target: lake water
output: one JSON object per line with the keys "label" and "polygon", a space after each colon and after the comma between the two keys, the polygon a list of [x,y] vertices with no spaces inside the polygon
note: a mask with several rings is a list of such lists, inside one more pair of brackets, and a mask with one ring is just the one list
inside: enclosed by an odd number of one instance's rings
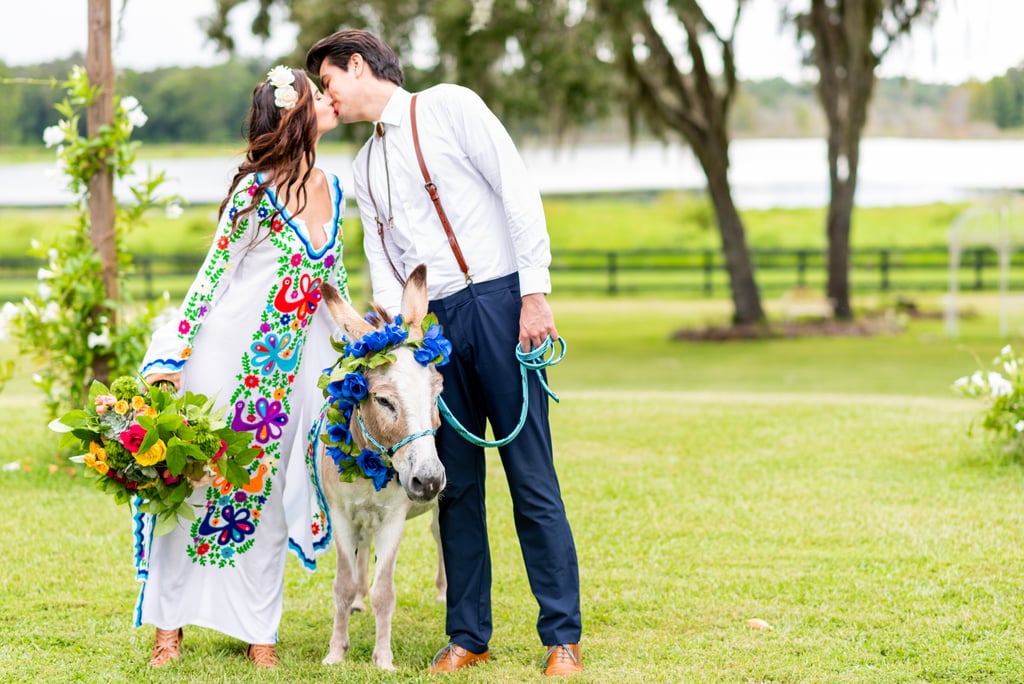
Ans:
{"label": "lake water", "polygon": [[[957,201],[1002,192],[1024,190],[1024,140],[959,140],[872,138],[863,140],[857,201],[860,206],[912,205],[938,201]],[[644,143],[631,148],[625,143],[558,148],[523,148],[523,158],[543,194],[592,193],[680,189],[702,191],[706,184],[694,155],[685,146]],[[730,176],[735,200],[741,208],[798,207],[820,207],[828,203],[825,141],[816,139],[746,139],[732,142]],[[223,157],[195,159],[171,159],[140,162],[138,168],[150,167],[167,172],[166,192],[178,193],[191,203],[218,203],[223,198],[239,158]],[[0,206],[62,206],[72,200],[52,163],[0,166]],[[346,189],[352,187],[350,155],[321,155],[317,164],[339,175]],[[125,188],[117,185],[118,197],[126,197]]]}

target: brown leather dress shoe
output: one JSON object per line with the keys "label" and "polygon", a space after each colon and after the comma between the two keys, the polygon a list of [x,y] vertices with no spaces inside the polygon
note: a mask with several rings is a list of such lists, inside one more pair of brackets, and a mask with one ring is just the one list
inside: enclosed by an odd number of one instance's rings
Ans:
{"label": "brown leather dress shoe", "polygon": [[565,676],[575,674],[582,671],[581,653],[579,643],[575,644],[561,644],[549,647],[543,660],[542,664],[544,676]]}
{"label": "brown leather dress shoe", "polygon": [[246,656],[256,667],[265,668],[273,668],[277,666],[280,661],[274,645],[270,644],[251,644],[246,651]]}
{"label": "brown leather dress shoe", "polygon": [[152,653],[151,659],[148,663],[149,667],[159,668],[180,657],[180,649],[183,638],[183,630],[180,628],[176,630],[165,630],[157,628]]}
{"label": "brown leather dress shoe", "polygon": [[434,656],[430,669],[430,673],[448,673],[489,660],[490,656],[489,650],[479,653],[474,653],[454,644],[449,643]]}

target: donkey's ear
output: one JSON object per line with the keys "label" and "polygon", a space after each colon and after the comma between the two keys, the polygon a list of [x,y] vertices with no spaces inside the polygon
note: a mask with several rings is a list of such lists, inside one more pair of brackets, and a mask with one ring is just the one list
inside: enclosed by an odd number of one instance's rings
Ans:
{"label": "donkey's ear", "polygon": [[409,326],[409,338],[415,340],[422,339],[422,332],[420,325],[427,313],[428,304],[426,284],[426,264],[421,264],[412,271],[406,282],[403,292],[401,308],[403,319]]}
{"label": "donkey's ear", "polygon": [[375,328],[365,321],[351,305],[348,301],[343,298],[337,289],[328,283],[323,283],[322,288],[324,301],[332,318],[350,340],[360,339],[367,333]]}

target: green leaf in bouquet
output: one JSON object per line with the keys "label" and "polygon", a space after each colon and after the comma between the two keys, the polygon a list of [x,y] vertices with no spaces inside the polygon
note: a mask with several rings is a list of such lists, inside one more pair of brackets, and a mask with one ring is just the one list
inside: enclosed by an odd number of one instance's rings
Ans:
{"label": "green leaf in bouquet", "polygon": [[153,447],[160,438],[159,432],[151,427],[147,428],[147,432],[138,450],[138,453],[143,454]]}
{"label": "green leaf in bouquet", "polygon": [[250,474],[234,459],[223,459],[217,466],[218,470],[225,478],[230,483],[235,487],[242,487],[250,482]]}
{"label": "green leaf in bouquet", "polygon": [[246,447],[233,457],[232,460],[240,466],[248,466],[257,457],[260,451],[257,447]]}
{"label": "green leaf in bouquet", "polygon": [[177,525],[177,514],[173,510],[169,511],[163,511],[155,517],[153,532],[154,536],[159,536],[164,535],[172,531]]}
{"label": "green leaf in bouquet", "polygon": [[110,394],[108,387],[97,380],[94,380],[90,386],[89,397],[91,403],[97,396],[101,395]]}
{"label": "green leaf in bouquet", "polygon": [[83,427],[76,427],[69,434],[86,444],[92,441],[99,441],[96,431]]}
{"label": "green leaf in bouquet", "polygon": [[166,463],[169,471],[175,476],[180,476],[187,463],[187,455],[188,451],[184,442],[176,438],[172,438],[167,444]]}
{"label": "green leaf in bouquet", "polygon": [[[175,484],[168,487],[169,493],[166,498],[167,501],[174,503],[181,503],[191,494],[192,490],[191,486],[186,481],[182,480]],[[186,509],[189,507],[184,507],[182,508]]]}
{"label": "green leaf in bouquet", "polygon": [[81,426],[87,422],[89,415],[84,409],[76,409],[68,412],[59,418],[50,422],[48,428],[56,432],[67,432],[69,429]]}
{"label": "green leaf in bouquet", "polygon": [[155,424],[160,430],[173,432],[179,429],[184,423],[184,419],[179,415],[175,413],[167,413],[165,412],[158,415],[155,420]]}
{"label": "green leaf in bouquet", "polygon": [[177,428],[173,429],[173,434],[183,440],[191,441],[191,440],[195,439],[196,431],[187,425],[183,424]]}

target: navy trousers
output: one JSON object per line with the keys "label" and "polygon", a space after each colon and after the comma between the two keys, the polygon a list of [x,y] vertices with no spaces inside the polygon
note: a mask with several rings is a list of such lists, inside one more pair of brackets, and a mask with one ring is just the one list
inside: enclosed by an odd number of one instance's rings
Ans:
{"label": "navy trousers", "polygon": [[[581,634],[580,594],[577,556],[553,462],[547,398],[533,372],[530,372],[528,420],[517,438],[499,451],[512,499],[515,525],[531,589],[539,605],[537,628],[543,645],[579,643]],[[468,287],[464,290],[429,304],[454,347],[449,364],[439,368],[444,380],[443,399],[457,420],[471,432],[482,437],[489,420],[496,439],[506,437],[518,423],[522,405],[522,382],[516,352],[521,304],[517,273]],[[438,452],[446,470],[447,485],[440,498],[440,530],[448,582],[446,631],[452,643],[477,653],[487,650],[492,631],[491,594],[491,562],[486,522],[484,449],[467,442],[444,419],[437,435]]]}

